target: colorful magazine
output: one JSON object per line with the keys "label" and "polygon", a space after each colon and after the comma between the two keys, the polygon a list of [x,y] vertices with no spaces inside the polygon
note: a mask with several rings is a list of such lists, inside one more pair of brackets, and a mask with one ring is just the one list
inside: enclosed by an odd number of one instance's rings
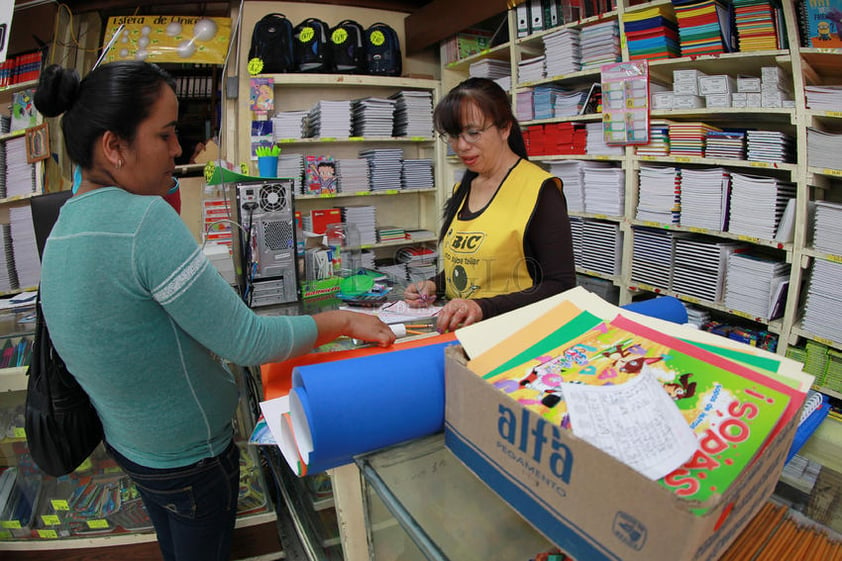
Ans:
{"label": "colorful magazine", "polygon": [[[797,413],[800,400],[791,399],[801,393],[755,370],[654,330],[621,316],[608,323],[603,321],[593,324],[595,315],[584,311],[550,337],[485,375],[485,379],[523,405],[556,425],[570,428],[561,383],[600,385],[622,384],[645,371],[654,376],[671,396],[699,441],[699,449],[689,461],[659,482],[684,499],[702,502],[728,487],[787,420]],[[577,331],[581,334],[563,340]],[[549,348],[548,341],[553,339],[553,347]]]}

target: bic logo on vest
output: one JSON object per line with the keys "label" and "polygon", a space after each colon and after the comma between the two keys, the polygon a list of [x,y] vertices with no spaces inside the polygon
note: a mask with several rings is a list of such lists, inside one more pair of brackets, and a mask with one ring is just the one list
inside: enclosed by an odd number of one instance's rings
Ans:
{"label": "bic logo on vest", "polygon": [[481,246],[486,237],[486,234],[482,232],[465,232],[454,235],[450,248],[456,253],[460,253],[464,254],[476,252]]}

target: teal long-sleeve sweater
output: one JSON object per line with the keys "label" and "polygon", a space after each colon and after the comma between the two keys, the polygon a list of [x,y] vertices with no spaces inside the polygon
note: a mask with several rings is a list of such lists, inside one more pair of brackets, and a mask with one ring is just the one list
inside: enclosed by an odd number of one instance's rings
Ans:
{"label": "teal long-sleeve sweater", "polygon": [[315,322],[311,316],[259,316],[246,306],[205,257],[182,220],[161,197],[133,195],[119,188],[105,187],[72,198],[65,203],[44,249],[41,278],[42,307],[55,347],[88,394],[103,423],[106,441],[129,460],[153,469],[185,466],[222,452],[230,441],[232,418],[238,399],[235,381],[218,357],[243,365],[255,365],[300,355],[311,350],[318,335]]}

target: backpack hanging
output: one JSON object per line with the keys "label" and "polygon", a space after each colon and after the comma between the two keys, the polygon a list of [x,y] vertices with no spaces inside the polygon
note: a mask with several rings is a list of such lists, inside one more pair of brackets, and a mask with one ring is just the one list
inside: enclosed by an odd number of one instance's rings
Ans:
{"label": "backpack hanging", "polygon": [[330,50],[328,41],[329,27],[325,22],[316,18],[307,18],[296,26],[293,31],[294,47],[296,67],[299,72],[327,73],[331,71]]}
{"label": "backpack hanging", "polygon": [[402,72],[402,62],[399,39],[394,29],[385,23],[375,23],[365,30],[365,43],[367,66],[367,72],[372,75],[395,76],[400,76]]}
{"label": "backpack hanging", "polygon": [[255,73],[287,73],[295,70],[295,57],[293,47],[293,24],[281,13],[271,13],[266,15],[257,22],[253,28],[251,44],[249,52],[249,60],[258,59],[262,62],[262,68]]}
{"label": "backpack hanging", "polygon": [[365,74],[367,69],[366,64],[364,42],[364,29],[358,22],[347,19],[339,23],[330,30],[329,44],[334,72],[344,74]]}

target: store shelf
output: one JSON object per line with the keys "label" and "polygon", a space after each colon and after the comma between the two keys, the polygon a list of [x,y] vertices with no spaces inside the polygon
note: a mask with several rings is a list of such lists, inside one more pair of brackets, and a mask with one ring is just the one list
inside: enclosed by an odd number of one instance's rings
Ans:
{"label": "store shelf", "polygon": [[261,77],[272,78],[276,86],[307,86],[330,87],[361,87],[425,89],[437,89],[439,85],[438,80],[430,79],[364,75],[324,74],[290,73],[286,74],[263,74],[254,77]]}

